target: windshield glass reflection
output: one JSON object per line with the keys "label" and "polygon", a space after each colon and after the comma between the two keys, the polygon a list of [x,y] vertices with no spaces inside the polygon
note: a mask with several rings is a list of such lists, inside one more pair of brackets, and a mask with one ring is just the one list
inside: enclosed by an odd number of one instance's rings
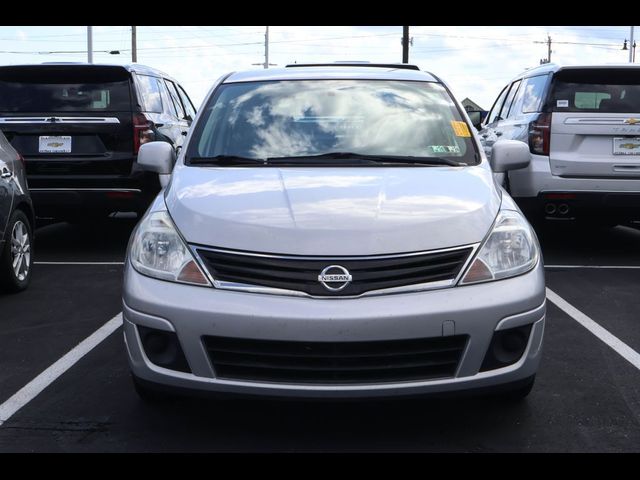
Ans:
{"label": "windshield glass reflection", "polygon": [[352,152],[365,155],[382,155],[432,157],[450,157],[469,163],[475,163],[470,146],[470,138],[461,122],[461,117],[446,91],[441,85],[426,82],[377,81],[369,80],[318,80],[306,81],[251,82],[223,85],[204,113],[205,117],[197,134],[195,145],[187,155],[197,157],[214,157],[222,154],[260,159],[274,157],[294,157],[320,155],[335,152]]}

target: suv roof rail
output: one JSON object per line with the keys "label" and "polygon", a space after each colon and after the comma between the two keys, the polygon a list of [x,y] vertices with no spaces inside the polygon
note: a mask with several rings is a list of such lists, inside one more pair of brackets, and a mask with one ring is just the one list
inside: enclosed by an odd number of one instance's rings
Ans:
{"label": "suv roof rail", "polygon": [[386,68],[413,70],[420,70],[417,65],[400,63],[370,63],[365,61],[361,62],[355,61],[335,61],[337,62],[325,63],[299,63],[287,64],[285,68],[306,67],[333,67],[337,66],[344,67],[363,67]]}

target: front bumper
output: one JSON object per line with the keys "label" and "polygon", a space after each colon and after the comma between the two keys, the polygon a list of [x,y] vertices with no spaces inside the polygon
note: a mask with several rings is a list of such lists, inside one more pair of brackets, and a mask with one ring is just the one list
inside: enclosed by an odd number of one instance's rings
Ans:
{"label": "front bumper", "polygon": [[[464,390],[495,386],[525,379],[535,374],[540,360],[545,314],[545,291],[543,267],[540,263],[531,272],[515,278],[483,284],[413,293],[351,299],[318,299],[235,292],[171,283],[146,277],[138,273],[126,263],[123,302],[124,335],[132,373],[141,380],[174,388],[238,394],[302,397],[333,397],[338,398],[413,395]],[[433,380],[340,385],[292,384],[217,379],[202,340],[203,335],[270,340],[346,342],[439,337],[452,334],[470,336],[454,377]],[[176,332],[192,372],[185,373],[160,367],[150,362],[144,352],[136,325]],[[494,331],[532,324],[527,347],[519,361],[506,367],[479,372]]]}

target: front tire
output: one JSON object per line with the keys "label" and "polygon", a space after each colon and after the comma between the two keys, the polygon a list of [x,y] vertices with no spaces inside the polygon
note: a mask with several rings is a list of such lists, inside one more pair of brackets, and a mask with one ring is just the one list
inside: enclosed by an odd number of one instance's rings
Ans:
{"label": "front tire", "polygon": [[26,215],[20,209],[13,212],[7,227],[7,237],[1,253],[0,251],[0,286],[5,290],[14,294],[27,288],[31,278],[33,254],[32,253],[33,238],[31,225]]}

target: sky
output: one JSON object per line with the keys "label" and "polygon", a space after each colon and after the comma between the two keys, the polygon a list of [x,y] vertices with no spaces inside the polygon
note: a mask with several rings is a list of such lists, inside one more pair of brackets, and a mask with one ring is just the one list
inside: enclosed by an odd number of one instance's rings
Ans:
{"label": "sky", "polygon": [[[411,44],[409,62],[437,75],[449,84],[455,96],[460,100],[468,97],[488,111],[501,90],[511,78],[528,68],[537,66],[547,55],[547,37],[552,39],[551,62],[567,64],[624,63],[629,62],[629,51],[622,50],[624,40],[631,38],[629,26],[410,26]],[[179,81],[197,106],[201,103],[215,80],[227,72],[263,68],[265,49],[265,26],[137,26],[138,62],[164,71]],[[402,60],[402,26],[269,26],[269,62],[277,68],[293,62],[305,63],[353,60],[396,64]],[[87,61],[87,28],[83,26],[0,26],[0,65],[49,62]],[[131,63],[131,26],[93,26],[94,63]],[[636,38],[640,36],[640,29],[636,29]]]}

